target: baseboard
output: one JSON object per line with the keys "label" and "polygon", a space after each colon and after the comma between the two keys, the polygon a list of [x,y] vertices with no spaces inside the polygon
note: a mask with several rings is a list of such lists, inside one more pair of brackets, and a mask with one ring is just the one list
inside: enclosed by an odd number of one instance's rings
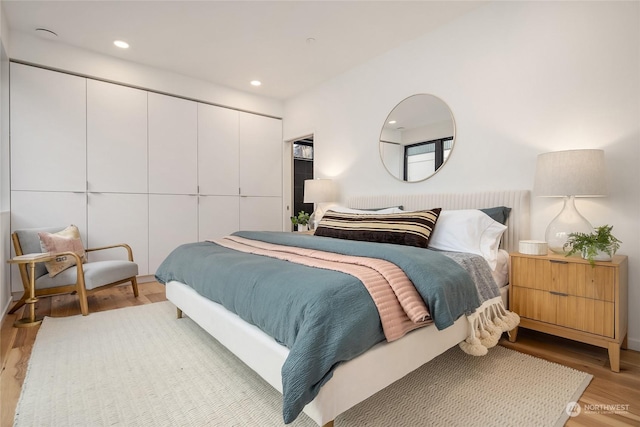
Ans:
{"label": "baseboard", "polygon": [[9,299],[6,303],[2,310],[1,322],[3,323],[12,305],[13,301],[13,299]]}
{"label": "baseboard", "polygon": [[627,338],[627,348],[632,350],[639,351],[640,351],[640,339]]}
{"label": "baseboard", "polygon": [[144,275],[140,276],[137,276],[137,279],[138,283],[143,283],[152,282],[156,281],[155,275]]}

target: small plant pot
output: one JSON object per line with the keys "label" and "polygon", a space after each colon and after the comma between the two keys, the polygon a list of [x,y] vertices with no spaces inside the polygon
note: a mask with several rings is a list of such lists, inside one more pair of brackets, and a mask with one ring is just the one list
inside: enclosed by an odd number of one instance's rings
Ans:
{"label": "small plant pot", "polygon": [[309,230],[308,224],[302,225],[303,224],[298,224],[297,227],[297,231],[300,232],[305,232]]}
{"label": "small plant pot", "polygon": [[[596,255],[592,257],[593,262],[594,261],[610,261],[612,260],[612,256],[608,253],[604,251],[598,250],[597,249]],[[588,259],[588,257],[586,249],[582,249],[581,254],[583,259]],[[614,251],[611,252],[614,253]]]}

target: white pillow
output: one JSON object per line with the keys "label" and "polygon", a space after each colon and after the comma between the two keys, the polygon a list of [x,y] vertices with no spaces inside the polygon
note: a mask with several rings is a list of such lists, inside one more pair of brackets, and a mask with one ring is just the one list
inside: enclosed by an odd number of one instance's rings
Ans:
{"label": "white pillow", "polygon": [[494,220],[482,211],[475,209],[467,210],[445,210],[441,211],[434,230],[431,235],[429,242],[429,248],[449,251],[464,252],[480,255],[487,261],[492,271],[496,268],[500,239],[507,227]]}
{"label": "white pillow", "polygon": [[336,205],[326,210],[330,210],[341,213],[362,214],[389,214],[402,213],[406,211],[404,211],[397,207],[393,207],[375,210],[367,210],[347,208],[347,207]]}
{"label": "white pillow", "polygon": [[499,249],[498,252],[496,269],[492,270],[492,275],[497,284],[499,288],[503,287],[507,285],[509,281],[509,255],[507,251],[503,249]]}

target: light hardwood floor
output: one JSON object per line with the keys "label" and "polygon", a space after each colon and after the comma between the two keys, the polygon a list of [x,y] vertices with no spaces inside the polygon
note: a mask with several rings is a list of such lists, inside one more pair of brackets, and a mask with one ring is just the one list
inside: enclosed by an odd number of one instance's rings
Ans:
{"label": "light hardwood floor", "polygon": [[[582,408],[582,413],[568,421],[567,426],[640,426],[640,352],[622,350],[620,373],[614,373],[609,370],[607,350],[520,328],[516,344],[504,339],[500,341],[503,346],[577,369],[592,374],[594,378],[579,401]],[[17,329],[12,326],[16,316],[10,315],[4,319],[1,327],[0,348],[0,358],[2,366],[0,395],[1,399],[1,427],[11,426],[31,351],[39,327]],[[89,297],[90,312],[94,312],[136,305],[147,304],[166,300],[164,286],[156,282],[140,283],[140,295],[137,299],[133,297],[130,286],[115,287],[95,294]],[[46,298],[41,298],[37,304],[37,316],[68,316],[80,314],[80,307],[75,295],[62,295]],[[618,408],[628,409],[618,414],[608,413],[611,406],[602,405],[618,405]]]}

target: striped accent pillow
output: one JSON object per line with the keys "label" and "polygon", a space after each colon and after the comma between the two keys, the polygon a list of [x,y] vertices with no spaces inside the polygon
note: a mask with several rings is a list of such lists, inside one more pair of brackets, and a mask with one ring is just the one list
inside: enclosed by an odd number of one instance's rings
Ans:
{"label": "striped accent pillow", "polygon": [[435,209],[391,214],[359,214],[341,213],[329,210],[322,218],[314,234],[318,236],[331,237],[335,238],[383,243],[389,243],[426,248],[442,208]]}

